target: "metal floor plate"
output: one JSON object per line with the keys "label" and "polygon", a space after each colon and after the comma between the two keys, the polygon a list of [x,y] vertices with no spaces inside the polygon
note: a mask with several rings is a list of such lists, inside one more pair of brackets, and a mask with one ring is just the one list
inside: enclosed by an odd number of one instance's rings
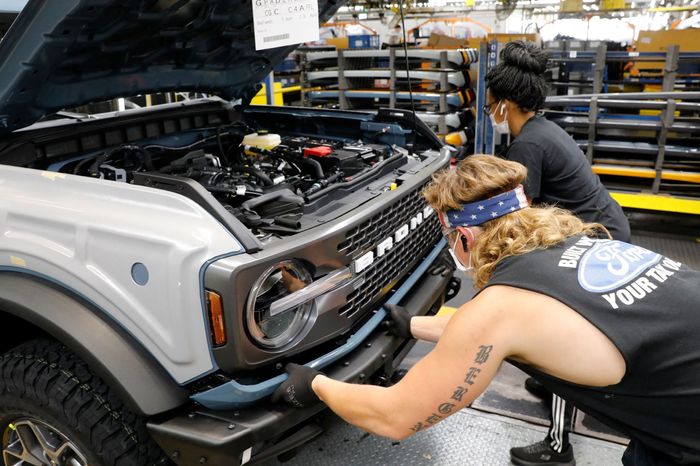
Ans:
{"label": "metal floor plate", "polygon": [[648,212],[627,212],[632,232],[632,243],[636,244],[681,262],[694,269],[700,270],[700,215],[686,215],[664,214]]}
{"label": "metal floor plate", "polygon": [[673,236],[649,232],[633,231],[633,235],[632,243],[643,247],[683,263],[689,267],[696,270],[700,270],[700,244],[692,238],[681,236]]}
{"label": "metal floor plate", "polygon": [[[449,466],[504,466],[510,464],[509,451],[510,447],[527,445],[543,439],[546,431],[544,427],[536,426],[524,422],[471,409],[465,409],[433,427],[399,443],[367,434],[332,415],[326,415],[323,420],[327,430],[325,434],[301,448],[297,456],[284,463],[273,461],[265,462],[264,466],[310,466],[314,465],[333,466],[358,466],[381,465],[414,466],[434,465]],[[619,465],[624,446],[573,434],[570,439],[574,449],[577,466],[606,466]]]}

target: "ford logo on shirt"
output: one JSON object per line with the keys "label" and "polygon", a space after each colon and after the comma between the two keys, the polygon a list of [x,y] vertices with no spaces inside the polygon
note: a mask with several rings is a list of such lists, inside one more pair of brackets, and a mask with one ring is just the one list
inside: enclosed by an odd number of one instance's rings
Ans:
{"label": "ford logo on shirt", "polygon": [[641,247],[618,241],[611,240],[598,242],[589,250],[585,253],[580,262],[578,270],[578,282],[586,291],[599,293],[611,291],[627,284],[653,265],[660,261],[662,256]]}

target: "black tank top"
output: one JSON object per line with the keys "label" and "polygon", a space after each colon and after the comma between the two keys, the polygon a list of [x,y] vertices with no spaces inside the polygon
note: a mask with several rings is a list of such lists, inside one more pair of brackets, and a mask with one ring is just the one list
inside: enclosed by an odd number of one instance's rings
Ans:
{"label": "black tank top", "polygon": [[606,387],[589,387],[568,382],[542,373],[524,364],[513,363],[537,378],[549,389],[584,411],[651,448],[667,455],[679,464],[700,464],[700,272],[689,269],[680,263],[640,247],[614,240],[598,240],[577,236],[568,239],[557,246],[507,258],[498,264],[486,286],[506,285],[538,292],[558,300],[576,311],[603,332],[617,347],[626,361],[627,372],[620,383]]}

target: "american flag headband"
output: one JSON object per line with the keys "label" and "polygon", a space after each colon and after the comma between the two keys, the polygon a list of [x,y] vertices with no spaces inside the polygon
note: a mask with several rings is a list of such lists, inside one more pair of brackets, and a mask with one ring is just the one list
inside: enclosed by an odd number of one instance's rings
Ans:
{"label": "american flag headband", "polygon": [[440,220],[444,227],[455,228],[459,226],[476,226],[524,208],[530,207],[522,185],[518,185],[515,189],[502,193],[490,198],[469,203],[463,205],[460,210],[452,210],[439,213]]}

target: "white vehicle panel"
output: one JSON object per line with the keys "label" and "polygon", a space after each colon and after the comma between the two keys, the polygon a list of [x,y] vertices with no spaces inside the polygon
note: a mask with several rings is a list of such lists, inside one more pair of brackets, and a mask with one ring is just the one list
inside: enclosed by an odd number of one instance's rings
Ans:
{"label": "white vehicle panel", "polygon": [[202,307],[201,269],[208,261],[220,256],[243,252],[242,247],[229,232],[200,206],[183,196],[165,191],[115,182],[0,165],[0,268],[10,268],[47,277],[77,292],[94,303],[134,336],[180,384],[214,369],[209,342],[209,331]]}

